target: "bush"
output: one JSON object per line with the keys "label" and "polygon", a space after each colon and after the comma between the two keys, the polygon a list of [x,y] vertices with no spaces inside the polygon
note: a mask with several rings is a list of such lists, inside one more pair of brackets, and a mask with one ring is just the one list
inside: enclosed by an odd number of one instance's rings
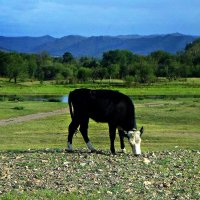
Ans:
{"label": "bush", "polygon": [[9,97],[9,101],[24,101],[24,98],[21,96],[14,95],[14,96]]}
{"label": "bush", "polygon": [[132,76],[126,76],[124,80],[125,82],[125,86],[127,87],[131,87],[131,86],[134,81],[134,77]]}
{"label": "bush", "polygon": [[22,106],[17,106],[12,109],[19,110],[24,110],[24,107]]}
{"label": "bush", "polygon": [[8,99],[8,97],[4,96],[0,96],[0,101],[7,101]]}

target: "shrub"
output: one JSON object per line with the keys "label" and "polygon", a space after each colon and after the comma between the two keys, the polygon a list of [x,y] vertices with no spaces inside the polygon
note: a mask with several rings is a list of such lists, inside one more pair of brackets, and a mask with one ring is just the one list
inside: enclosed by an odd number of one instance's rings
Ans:
{"label": "shrub", "polygon": [[132,76],[126,76],[124,80],[125,82],[125,86],[127,87],[131,87],[132,84],[134,80],[134,77]]}
{"label": "shrub", "polygon": [[12,109],[19,110],[24,110],[24,107],[22,106],[17,106]]}

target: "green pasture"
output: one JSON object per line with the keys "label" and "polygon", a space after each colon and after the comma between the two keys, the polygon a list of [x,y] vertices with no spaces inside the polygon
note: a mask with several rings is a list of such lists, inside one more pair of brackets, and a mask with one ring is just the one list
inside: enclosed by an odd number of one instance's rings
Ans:
{"label": "green pasture", "polygon": [[45,102],[27,101],[0,101],[0,120],[3,119],[7,119],[13,117],[22,116],[37,113],[42,112],[46,112],[64,108],[68,107],[66,103],[54,102]]}
{"label": "green pasture", "polygon": [[63,95],[68,93],[76,88],[80,88],[82,87],[96,89],[110,89],[119,91],[125,94],[134,96],[135,95],[141,95],[139,96],[148,95],[175,95],[179,96],[200,95],[200,79],[196,78],[185,79],[184,81],[162,81],[158,82],[148,85],[143,85],[133,84],[130,88],[124,87],[124,83],[120,80],[114,80],[110,82],[107,80],[101,81],[97,81],[94,83],[91,82],[82,84],[73,84],[59,85],[55,84],[55,81],[46,81],[41,84],[37,81],[33,82],[24,82],[16,84],[10,83],[5,79],[1,78],[0,81],[0,95],[11,95],[15,94],[20,95],[37,95],[41,94],[50,95]]}
{"label": "green pasture", "polygon": [[[0,95],[10,94],[23,95],[37,95],[41,94],[54,95],[63,95],[67,94],[73,89],[82,87],[91,88],[104,88],[117,90],[133,97],[136,107],[136,115],[138,128],[144,125],[145,131],[143,136],[142,147],[142,151],[156,151],[180,148],[195,149],[200,149],[200,129],[199,125],[200,119],[200,79],[193,78],[182,81],[171,81],[173,82],[162,81],[149,85],[134,85],[129,88],[123,87],[123,83],[113,79],[110,85],[108,81],[98,81],[94,84],[90,83],[71,85],[56,85],[53,81],[44,82],[42,85],[38,82],[27,82],[15,84],[9,83],[6,79],[0,78]],[[69,114],[70,113],[66,113],[47,118],[3,126],[0,126],[0,150],[16,150],[33,149],[56,148],[66,148],[66,141],[68,126],[71,120]],[[0,120],[25,115],[56,110],[67,107],[67,103],[53,102],[9,101],[0,99]],[[90,119],[89,130],[89,134],[91,141],[96,148],[101,149],[109,149],[110,144],[107,124],[97,123]],[[81,134],[79,132],[74,138],[74,148],[85,148],[86,146],[83,141]],[[116,149],[119,150],[119,139],[117,135],[116,142]],[[149,95],[156,96],[161,96],[158,98],[145,98]],[[128,141],[126,141],[126,147],[130,153]]]}
{"label": "green pasture", "polygon": [[[151,99],[135,100],[137,123],[139,128],[144,125],[145,130],[142,143],[142,151],[144,152],[166,150],[179,148],[188,149],[200,149],[200,132],[199,125],[200,117],[199,113],[200,109],[200,102],[199,98],[177,98],[175,99]],[[69,113],[65,113],[56,116],[15,124],[0,126],[0,150],[18,150],[33,149],[56,148],[62,149],[66,148],[66,141],[69,123],[71,121]],[[8,102],[0,102],[1,107],[0,112],[1,119],[9,116],[8,115],[12,116],[22,115],[30,113],[43,111],[48,108],[52,110],[67,107],[67,105],[62,103],[36,102],[20,102],[16,103],[7,101]],[[90,119],[89,130],[89,136],[94,147],[98,149],[109,149],[110,144],[107,124],[97,123]],[[87,148],[80,133],[74,136],[73,145],[75,149],[82,148]],[[18,103],[22,105],[25,109],[16,111],[13,107]],[[120,150],[119,139],[118,134],[117,136],[115,144],[117,152]],[[127,139],[125,142],[128,152],[131,152]],[[11,113],[7,115],[4,113],[9,113]]]}

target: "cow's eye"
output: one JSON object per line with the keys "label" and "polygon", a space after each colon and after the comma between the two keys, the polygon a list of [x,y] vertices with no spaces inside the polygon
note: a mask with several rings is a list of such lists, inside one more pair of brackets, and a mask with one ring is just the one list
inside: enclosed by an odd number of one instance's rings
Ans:
{"label": "cow's eye", "polygon": [[141,142],[141,140],[139,138],[134,141],[137,143],[137,144]]}

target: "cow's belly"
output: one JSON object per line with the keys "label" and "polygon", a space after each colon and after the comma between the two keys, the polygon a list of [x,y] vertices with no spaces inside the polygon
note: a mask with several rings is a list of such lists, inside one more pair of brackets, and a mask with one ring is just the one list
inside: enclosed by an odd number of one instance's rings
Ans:
{"label": "cow's belly", "polygon": [[90,114],[89,117],[90,118],[97,122],[104,122],[104,123],[109,121],[110,115],[109,117],[104,114],[100,113],[96,114]]}
{"label": "cow's belly", "polygon": [[[118,112],[116,106],[111,103],[105,103],[104,101],[104,104],[98,103],[97,104],[97,105],[89,107],[90,111],[89,109],[89,117],[96,121],[97,122],[109,122],[114,119],[116,115]],[[120,118],[119,115],[118,118]]]}
{"label": "cow's belly", "polygon": [[102,123],[108,122],[108,119],[104,116],[90,116],[90,118],[97,122],[104,122]]}

